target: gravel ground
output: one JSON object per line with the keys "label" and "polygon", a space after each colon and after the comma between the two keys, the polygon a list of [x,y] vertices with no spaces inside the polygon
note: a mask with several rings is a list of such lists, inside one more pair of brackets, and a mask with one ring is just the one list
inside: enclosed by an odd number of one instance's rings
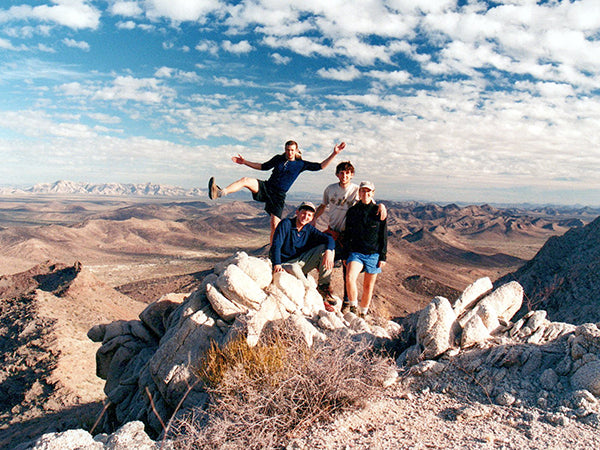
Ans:
{"label": "gravel ground", "polygon": [[384,395],[368,404],[360,411],[345,413],[332,422],[312,427],[306,435],[291,442],[288,449],[389,449],[393,448],[430,449],[453,448],[468,449],[586,449],[600,448],[600,422],[596,413],[583,420],[570,418],[565,414],[525,406],[507,407],[492,404],[481,389],[464,379],[457,380],[452,393],[436,392],[424,383],[415,383],[411,380],[405,379],[386,390]]}

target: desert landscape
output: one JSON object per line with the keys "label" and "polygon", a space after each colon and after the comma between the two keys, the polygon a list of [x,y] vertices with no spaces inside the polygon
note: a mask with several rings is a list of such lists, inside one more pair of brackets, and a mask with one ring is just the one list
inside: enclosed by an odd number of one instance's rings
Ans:
{"label": "desert landscape", "polygon": [[[237,201],[213,203],[204,197],[191,198],[43,194],[9,194],[0,199],[0,331],[2,350],[0,377],[0,447],[13,448],[46,433],[75,428],[92,429],[103,408],[104,381],[97,376],[95,355],[100,345],[87,338],[88,331],[96,325],[121,320],[135,320],[148,305],[166,296],[177,303],[198,288],[216,265],[240,251],[257,258],[268,255],[268,218],[258,203]],[[388,211],[389,246],[387,267],[378,280],[373,302],[373,317],[400,323],[427,306],[435,296],[443,296],[453,303],[470,284],[483,277],[508,282],[512,275],[534,258],[548,240],[592,223],[600,211],[594,208],[469,205],[385,201]],[[398,384],[384,397],[349,418],[332,432],[328,424],[315,426],[297,448],[341,448],[354,442],[358,448],[386,448],[394,443],[404,448],[442,448],[452,441],[465,448],[514,448],[524,447],[585,448],[597,432],[597,427],[574,422],[562,427],[549,423],[524,426],[527,415],[522,411],[505,409],[456,386],[457,395],[441,394],[428,386],[412,393]],[[391,422],[411,422],[413,436],[394,441],[390,436]],[[456,420],[467,403],[485,404],[485,412]],[[543,304],[542,297],[525,297],[523,311]],[[573,432],[588,436],[585,446],[565,439]],[[511,428],[526,429],[529,437],[512,440]],[[334,290],[342,292],[341,270],[335,270]],[[502,433],[489,422],[504,422]],[[438,432],[440,421],[452,429]],[[389,423],[376,425],[384,413]],[[286,214],[294,213],[289,205]]]}

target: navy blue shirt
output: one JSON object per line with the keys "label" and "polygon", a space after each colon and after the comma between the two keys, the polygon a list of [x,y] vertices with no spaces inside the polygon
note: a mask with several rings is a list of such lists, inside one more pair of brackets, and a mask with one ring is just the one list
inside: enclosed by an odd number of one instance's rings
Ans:
{"label": "navy blue shirt", "polygon": [[306,170],[311,171],[317,171],[322,169],[320,163],[305,161],[301,159],[296,159],[292,161],[287,160],[285,154],[278,154],[266,162],[261,164],[261,170],[268,170],[273,169],[272,174],[266,182],[269,188],[286,193],[295,181],[301,172]]}
{"label": "navy blue shirt", "polygon": [[305,225],[299,232],[296,228],[296,218],[287,218],[282,220],[277,227],[273,236],[273,241],[270,251],[270,257],[274,266],[279,265],[295,258],[307,251],[321,244],[326,244],[328,249],[333,251],[335,248],[335,242],[331,236],[318,230],[310,224]]}

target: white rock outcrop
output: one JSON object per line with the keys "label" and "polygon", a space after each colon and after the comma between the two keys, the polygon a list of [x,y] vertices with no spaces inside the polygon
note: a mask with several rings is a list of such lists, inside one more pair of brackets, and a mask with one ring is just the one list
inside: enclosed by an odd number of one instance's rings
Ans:
{"label": "white rock outcrop", "polygon": [[158,436],[163,426],[177,409],[184,410],[188,407],[201,407],[207,402],[208,396],[194,369],[211,346],[222,344],[241,334],[250,346],[257,345],[265,328],[271,321],[284,321],[299,331],[307,345],[313,345],[314,341],[327,339],[326,332],[341,332],[369,336],[373,340],[390,339],[400,331],[397,324],[390,322],[385,326],[373,326],[351,314],[348,321],[338,313],[325,312],[322,296],[316,291],[316,283],[312,277],[301,274],[297,277],[287,272],[279,272],[273,277],[269,260],[249,256],[242,251],[217,266],[201,283],[201,287],[177,304],[178,297],[165,297],[162,301],[150,305],[139,315],[142,320],[99,325],[89,331],[88,335],[92,340],[103,343],[97,353],[97,374],[106,381],[105,392],[111,404],[109,417],[121,424],[134,420],[141,421]]}

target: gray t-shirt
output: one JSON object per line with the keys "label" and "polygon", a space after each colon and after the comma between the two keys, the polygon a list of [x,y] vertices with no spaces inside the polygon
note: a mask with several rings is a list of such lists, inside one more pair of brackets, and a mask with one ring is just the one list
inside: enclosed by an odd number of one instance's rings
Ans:
{"label": "gray t-shirt", "polygon": [[351,182],[346,188],[342,188],[337,182],[326,187],[323,196],[323,204],[326,205],[329,218],[329,228],[339,232],[345,230],[345,222],[347,210],[358,201],[358,196],[359,186]]}

